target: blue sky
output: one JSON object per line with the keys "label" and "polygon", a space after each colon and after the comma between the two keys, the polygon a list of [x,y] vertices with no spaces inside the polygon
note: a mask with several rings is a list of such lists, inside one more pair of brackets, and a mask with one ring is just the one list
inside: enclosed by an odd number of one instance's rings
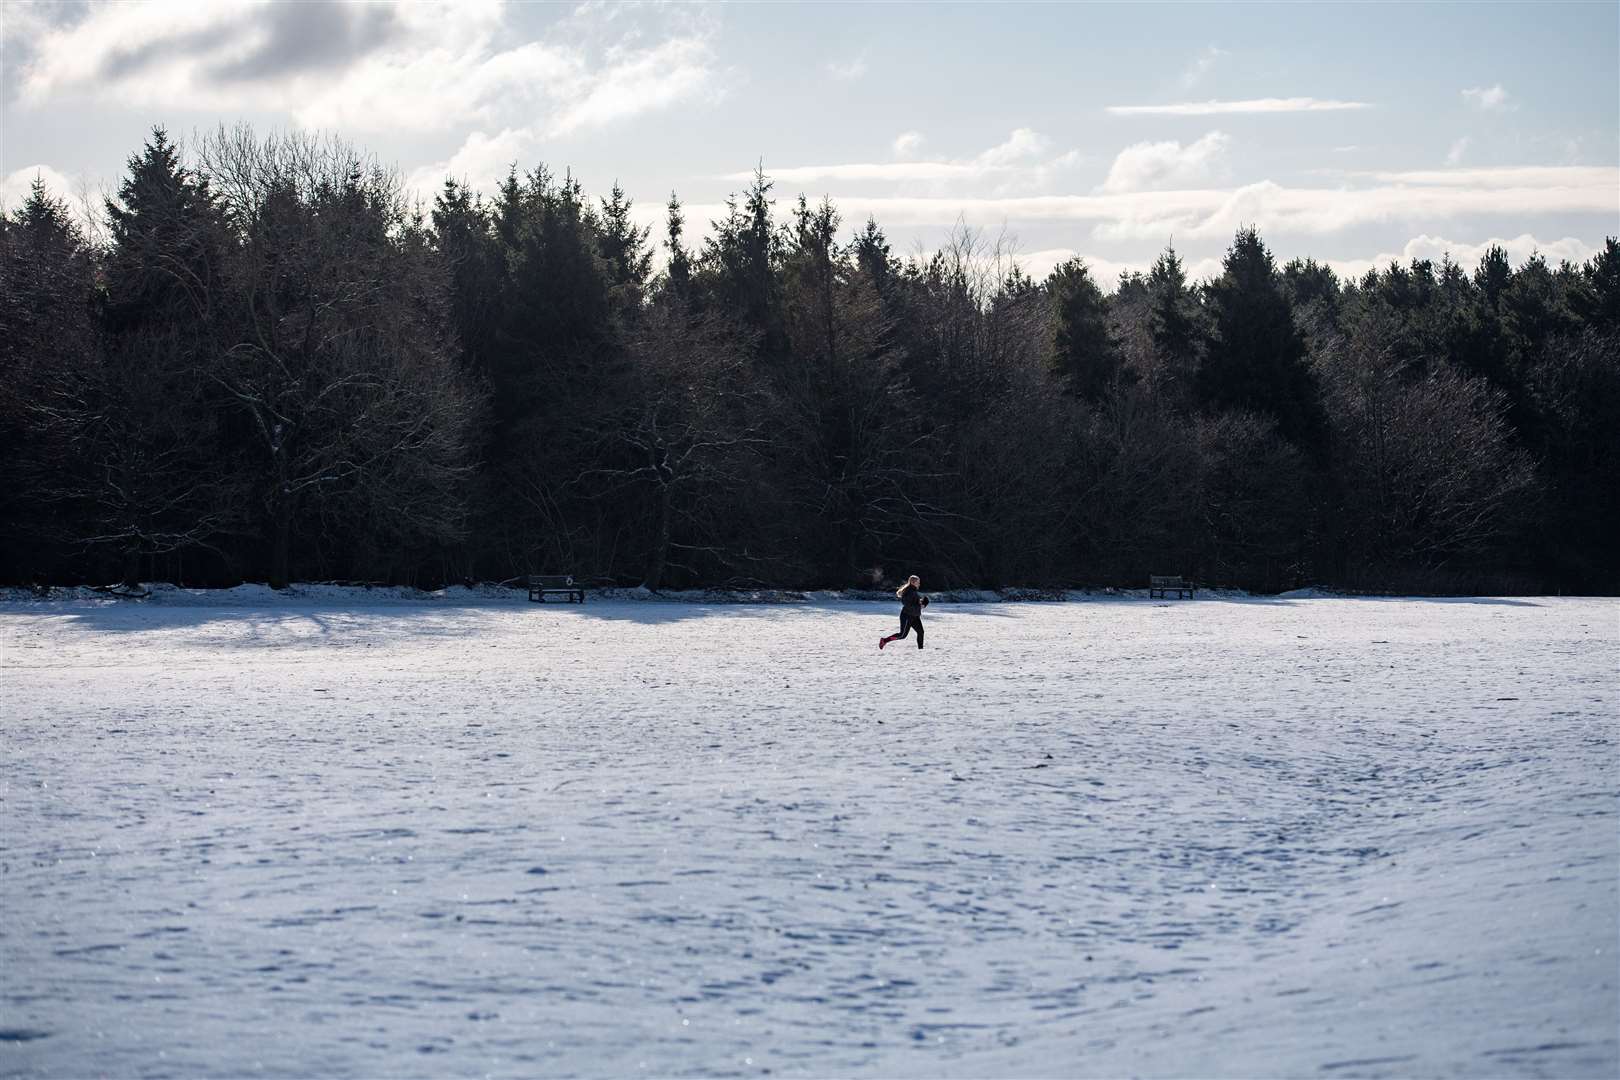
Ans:
{"label": "blue sky", "polygon": [[1148,263],[1172,238],[1197,273],[1211,271],[1238,224],[1256,224],[1279,256],[1314,255],[1352,273],[1384,260],[1453,252],[1466,263],[1493,240],[1514,254],[1583,259],[1620,229],[1620,7],[1612,3],[1328,5],[742,4],[715,6],[466,2],[441,5],[296,3],[4,4],[0,196],[11,206],[34,174],[63,189],[110,187],[153,123],[182,138],[224,122],[332,130],[366,147],[425,192],[450,171],[487,190],[511,163],[570,168],[595,192],[619,180],[653,221],[673,188],[698,229],[760,161],[785,202],[801,192],[834,197],[851,228],[874,213],[902,252],[931,250],[960,221],[1003,239],[1036,274],[1071,253],[1086,256],[1103,279]]}

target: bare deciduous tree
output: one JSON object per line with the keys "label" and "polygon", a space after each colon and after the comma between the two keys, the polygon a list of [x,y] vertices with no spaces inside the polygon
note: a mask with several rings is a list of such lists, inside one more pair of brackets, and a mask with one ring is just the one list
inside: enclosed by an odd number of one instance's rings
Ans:
{"label": "bare deciduous tree", "polygon": [[241,491],[213,456],[218,448],[215,425],[195,374],[174,361],[183,351],[172,333],[143,333],[100,351],[80,365],[55,368],[42,382],[33,407],[38,421],[52,429],[57,451],[73,464],[52,470],[38,489],[44,497],[75,506],[73,542],[88,549],[104,548],[117,553],[124,583],[139,583],[143,559],[194,548],[212,548],[216,540],[242,525]]}
{"label": "bare deciduous tree", "polygon": [[444,337],[444,282],[404,204],[398,180],[343,143],[300,135],[274,135],[262,140],[242,128],[220,131],[200,143],[199,156],[238,238],[226,271],[232,319],[220,357],[205,372],[229,394],[246,418],[256,488],[266,526],[272,585],[283,586],[289,581],[294,527],[305,512],[324,522],[366,506],[388,528],[418,540],[448,542],[460,535],[463,512],[460,484],[471,468],[467,428],[476,414],[476,398],[455,368]]}
{"label": "bare deciduous tree", "polygon": [[702,550],[717,556],[722,565],[739,553],[728,553],[731,529],[719,512],[733,503],[744,480],[743,467],[763,448],[764,400],[749,371],[750,341],[733,323],[713,312],[696,313],[673,294],[658,300],[641,312],[626,342],[627,371],[622,398],[610,404],[611,415],[603,425],[605,459],[619,458],[623,465],[590,467],[577,478],[580,485],[605,494],[629,488],[648,492],[650,505],[648,554],[642,579],[643,587],[656,590],[663,583],[673,550]]}
{"label": "bare deciduous tree", "polygon": [[1341,525],[1355,559],[1366,569],[1404,563],[1436,568],[1456,556],[1476,553],[1501,537],[1533,489],[1534,469],[1528,454],[1514,445],[1504,416],[1505,394],[1440,362],[1403,361],[1399,325],[1391,314],[1375,304],[1356,314],[1347,330],[1317,339],[1312,361],[1323,384],[1343,500]]}

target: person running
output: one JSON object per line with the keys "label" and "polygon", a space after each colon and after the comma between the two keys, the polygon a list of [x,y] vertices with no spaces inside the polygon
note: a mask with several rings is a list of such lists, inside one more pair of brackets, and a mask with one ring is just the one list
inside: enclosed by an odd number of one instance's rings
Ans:
{"label": "person running", "polygon": [[879,646],[880,650],[893,641],[907,637],[911,629],[916,628],[918,650],[924,647],[924,628],[921,616],[922,610],[929,602],[927,597],[920,593],[920,578],[916,575],[910,575],[906,584],[896,591],[902,605],[900,617],[900,632],[880,639]]}

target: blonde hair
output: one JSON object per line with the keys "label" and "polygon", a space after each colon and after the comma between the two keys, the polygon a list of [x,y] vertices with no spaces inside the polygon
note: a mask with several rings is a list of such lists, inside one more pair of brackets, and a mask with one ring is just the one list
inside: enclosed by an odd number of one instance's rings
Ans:
{"label": "blonde hair", "polygon": [[914,574],[909,576],[906,582],[896,590],[896,596],[899,597],[909,585],[915,582],[920,586],[920,578]]}

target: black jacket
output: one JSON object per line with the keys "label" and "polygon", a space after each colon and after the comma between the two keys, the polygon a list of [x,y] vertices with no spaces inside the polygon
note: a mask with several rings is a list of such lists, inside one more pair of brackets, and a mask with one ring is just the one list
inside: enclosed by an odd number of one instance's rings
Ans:
{"label": "black jacket", "polygon": [[922,606],[920,590],[908,583],[898,595],[901,602],[903,611],[914,616],[920,615]]}

